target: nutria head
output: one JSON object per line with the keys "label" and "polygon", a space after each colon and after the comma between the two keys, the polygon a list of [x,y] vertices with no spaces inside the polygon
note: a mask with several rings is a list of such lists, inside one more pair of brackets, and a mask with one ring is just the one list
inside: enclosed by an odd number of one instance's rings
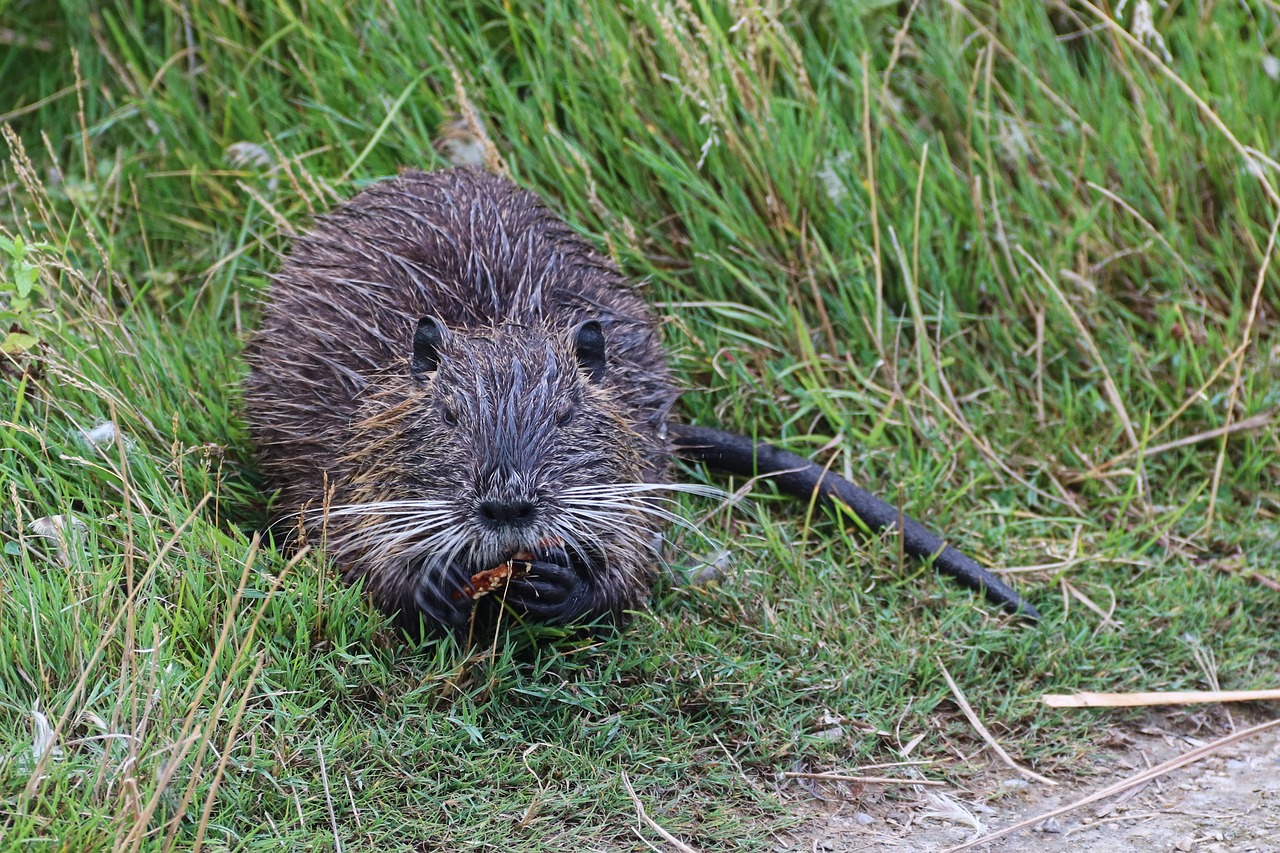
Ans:
{"label": "nutria head", "polygon": [[516,567],[508,584],[479,605],[481,615],[491,615],[502,604],[542,622],[565,623],[585,617],[618,617],[651,582],[651,545],[665,513],[654,493],[668,487],[644,482],[644,462],[609,385],[609,346],[600,321],[588,320],[565,332],[536,325],[507,325],[482,331],[449,329],[436,317],[426,316],[405,337],[405,354],[400,377],[386,377],[354,428],[363,438],[342,459],[350,482],[337,489],[328,512],[327,547],[362,565],[370,589],[381,604],[415,620],[414,607],[438,624],[459,630],[471,616],[477,575],[512,562]]}

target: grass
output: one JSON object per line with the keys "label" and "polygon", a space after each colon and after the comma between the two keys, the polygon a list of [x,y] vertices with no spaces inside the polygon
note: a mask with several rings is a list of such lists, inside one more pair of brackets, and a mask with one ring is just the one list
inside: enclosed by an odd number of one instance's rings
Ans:
{"label": "grass", "polygon": [[[23,307],[22,331],[38,341],[0,363],[0,846],[4,849],[639,849],[624,770],[652,818],[701,850],[760,850],[796,820],[802,790],[774,787],[782,769],[843,769],[910,756],[934,759],[924,775],[962,783],[989,760],[940,675],[944,664],[987,724],[1018,759],[1050,775],[1068,775],[1120,712],[1051,712],[1037,702],[1043,691],[1274,687],[1280,662],[1275,580],[1280,442],[1275,426],[1219,432],[1276,410],[1278,272],[1266,259],[1278,214],[1280,98],[1262,60],[1280,52],[1275,9],[1222,2],[1157,8],[1156,24],[1173,56],[1167,72],[1088,4],[847,4],[483,2],[256,2],[16,3],[7,3],[0,80],[7,157],[0,167],[0,236],[39,268],[43,303]],[[239,353],[276,258],[311,215],[404,165],[443,166],[430,141],[454,113],[479,114],[507,169],[612,255],[660,307],[673,363],[688,389],[680,416],[774,438],[870,485],[1013,577],[1046,616],[1038,631],[1019,627],[848,525],[760,493],[734,511],[691,500],[686,509],[730,555],[720,583],[694,588],[667,581],[629,632],[594,643],[510,633],[474,655],[443,642],[410,648],[314,553],[294,560],[253,537],[268,515],[238,407]],[[224,152],[238,142],[262,146],[265,165],[233,165]],[[50,516],[65,516],[63,543],[32,533]],[[108,420],[118,435],[95,447],[81,433]],[[15,309],[8,253],[0,312]],[[710,546],[684,536],[692,565]]]}

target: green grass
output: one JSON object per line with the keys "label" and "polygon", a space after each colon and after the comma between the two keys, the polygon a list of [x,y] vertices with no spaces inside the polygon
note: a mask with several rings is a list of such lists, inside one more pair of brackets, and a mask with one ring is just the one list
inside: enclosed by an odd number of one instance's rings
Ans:
{"label": "green grass", "polygon": [[[1068,775],[1120,713],[1047,711],[1042,692],[1275,686],[1280,607],[1256,574],[1275,579],[1280,440],[1274,426],[1161,448],[1278,409],[1280,274],[1264,257],[1277,214],[1280,102],[1262,59],[1280,51],[1276,11],[1221,2],[1156,9],[1175,74],[1257,159],[1254,165],[1185,90],[1079,4],[919,5],[904,30],[904,4],[659,2],[331,2],[164,3],[1,2],[0,98],[9,156],[0,164],[0,235],[27,241],[46,296],[22,321],[39,342],[0,366],[0,848],[210,850],[379,849],[623,850],[641,847],[623,771],[655,821],[702,850],[759,850],[795,819],[793,794],[775,792],[776,772],[890,761],[915,737],[929,777],[962,781],[988,760],[940,673],[944,664],[1006,749],[1043,773]],[[238,409],[239,352],[278,254],[313,214],[401,166],[441,167],[430,142],[466,96],[514,177],[597,240],[661,307],[669,350],[687,392],[680,416],[773,438],[870,484],[996,567],[1042,567],[1014,575],[1046,617],[1038,631],[1018,626],[848,525],[761,493],[733,512],[692,500],[686,509],[731,555],[719,584],[691,588],[667,581],[629,632],[594,643],[510,633],[472,656],[447,643],[408,647],[313,553],[297,561],[251,539],[268,512]],[[84,522],[62,558],[32,523],[58,514]],[[275,167],[234,167],[223,152],[241,141],[265,146]],[[122,438],[94,449],[79,434],[109,419]],[[690,564],[713,548],[685,534]]]}

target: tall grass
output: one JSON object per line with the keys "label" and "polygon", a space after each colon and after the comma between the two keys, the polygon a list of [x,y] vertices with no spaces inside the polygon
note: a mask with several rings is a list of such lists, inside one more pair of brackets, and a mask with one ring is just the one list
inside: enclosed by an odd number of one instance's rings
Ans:
{"label": "tall grass", "polygon": [[[930,757],[924,776],[960,781],[985,766],[980,743],[951,700],[941,663],[1010,752],[1049,775],[1068,774],[1115,717],[1046,711],[1037,698],[1049,690],[1272,686],[1279,662],[1274,584],[1280,473],[1274,249],[1280,99],[1264,58],[1278,52],[1275,10],[1221,2],[1156,8],[1169,64],[1092,5],[682,2],[154,2],[10,4],[0,30],[0,110],[8,156],[0,167],[0,237],[23,240],[45,296],[14,323],[33,340],[0,362],[0,838],[5,849],[632,849],[637,825],[623,770],[651,818],[702,849],[757,850],[797,818],[806,791],[778,783],[778,771]],[[1047,616],[1039,630],[1020,628],[847,524],[759,494],[734,510],[691,500],[685,510],[729,550],[716,584],[686,587],[674,578],[715,555],[691,536],[677,540],[672,576],[628,633],[593,642],[512,631],[478,651],[404,644],[318,554],[285,555],[261,537],[270,513],[238,410],[239,351],[278,255],[315,214],[397,168],[444,166],[431,142],[459,114],[478,119],[505,169],[608,251],[659,307],[672,360],[687,389],[679,416],[773,438],[871,486],[1013,578]],[[14,271],[7,258],[0,308],[12,308]],[[861,809],[911,797],[861,792]]]}

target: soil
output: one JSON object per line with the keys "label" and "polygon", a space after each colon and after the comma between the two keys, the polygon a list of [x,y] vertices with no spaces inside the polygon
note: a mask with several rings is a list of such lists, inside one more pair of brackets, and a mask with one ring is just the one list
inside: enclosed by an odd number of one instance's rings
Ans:
{"label": "soil", "polygon": [[[1075,801],[1229,733],[1230,729],[1193,736],[1176,734],[1160,722],[1108,736],[1121,745],[1082,763],[1072,778],[1058,778],[1055,788],[1026,778],[1000,764],[965,789],[916,787],[911,793],[828,783],[809,783],[807,802],[813,816],[773,848],[779,853],[852,853],[856,851],[935,853]],[[1030,850],[1040,853],[1280,853],[1280,729],[1273,728],[1208,755],[1203,759],[1140,786],[971,849],[975,853],[1007,853]]]}

